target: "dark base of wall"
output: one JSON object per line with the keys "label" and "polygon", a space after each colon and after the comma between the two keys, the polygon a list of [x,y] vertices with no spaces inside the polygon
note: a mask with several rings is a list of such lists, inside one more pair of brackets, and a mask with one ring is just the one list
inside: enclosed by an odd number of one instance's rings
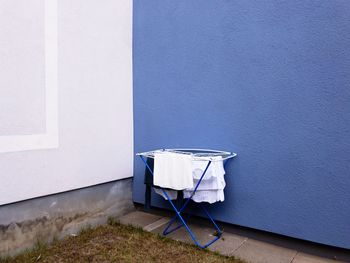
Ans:
{"label": "dark base of wall", "polygon": [[129,178],[86,188],[20,202],[4,206],[0,206],[0,256],[9,255],[13,255],[33,246],[37,241],[49,242],[56,238],[61,238],[67,235],[76,234],[81,229],[89,225],[93,226],[106,223],[108,217],[113,216],[113,217],[122,215],[134,209],[132,198],[132,179]]}

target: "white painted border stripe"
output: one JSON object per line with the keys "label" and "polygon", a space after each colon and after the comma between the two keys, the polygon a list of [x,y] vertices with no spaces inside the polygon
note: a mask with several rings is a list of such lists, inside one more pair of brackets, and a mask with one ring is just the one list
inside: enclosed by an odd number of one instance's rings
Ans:
{"label": "white painted border stripe", "polygon": [[57,0],[46,0],[45,3],[45,81],[46,103],[46,134],[24,135],[16,135],[0,136],[0,153],[31,150],[41,149],[58,148],[58,107],[57,64],[57,47],[58,43],[57,38]]}
{"label": "white painted border stripe", "polygon": [[58,82],[57,76],[58,58],[57,49],[58,51],[57,26],[58,19],[57,16],[57,0],[46,0],[45,3],[45,70],[46,102],[46,133],[51,136],[58,136]]}

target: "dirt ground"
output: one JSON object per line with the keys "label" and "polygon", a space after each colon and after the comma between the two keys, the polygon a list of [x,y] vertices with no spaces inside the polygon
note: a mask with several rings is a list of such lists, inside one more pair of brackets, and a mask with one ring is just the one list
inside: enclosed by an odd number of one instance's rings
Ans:
{"label": "dirt ground", "polygon": [[186,244],[176,241],[129,226],[122,225],[110,218],[108,225],[101,226],[94,228],[89,228],[82,230],[80,234],[76,236],[71,236],[61,240],[55,240],[49,245],[38,243],[35,248],[12,258],[6,258],[0,259],[0,263],[39,262],[132,262],[232,262],[239,263],[243,262],[231,257],[226,257],[206,250],[202,250],[192,245]]}

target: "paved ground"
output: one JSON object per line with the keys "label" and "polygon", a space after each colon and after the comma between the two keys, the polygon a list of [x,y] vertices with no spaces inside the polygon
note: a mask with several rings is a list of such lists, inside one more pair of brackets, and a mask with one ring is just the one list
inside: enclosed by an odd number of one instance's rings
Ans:
{"label": "paved ground", "polygon": [[[323,263],[350,262],[350,252],[345,250],[332,248],[314,244],[309,242],[299,241],[271,234],[264,233],[254,230],[248,230],[228,225],[224,225],[225,230],[222,238],[209,247],[210,250],[216,251],[224,255],[234,256],[248,262],[257,263]],[[155,210],[151,213],[147,213],[142,211],[134,211],[118,219],[123,224],[130,224],[154,233],[162,233],[164,227],[169,220],[169,213],[164,211]],[[212,239],[214,233],[213,229],[209,227],[208,222],[200,219],[194,219],[195,223],[190,225],[199,240],[204,243]],[[183,226],[182,228],[168,235],[168,237],[185,242],[193,243],[192,239]]]}

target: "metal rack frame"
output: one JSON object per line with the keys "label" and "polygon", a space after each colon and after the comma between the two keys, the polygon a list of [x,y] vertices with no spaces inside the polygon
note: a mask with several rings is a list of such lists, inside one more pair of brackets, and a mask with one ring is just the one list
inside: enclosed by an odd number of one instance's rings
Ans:
{"label": "metal rack frame", "polygon": [[[187,200],[184,203],[179,209],[175,206],[174,202],[170,199],[165,189],[161,188],[162,192],[166,197],[176,214],[169,222],[163,231],[163,235],[167,235],[171,233],[184,226],[189,233],[192,239],[197,246],[203,249],[207,248],[209,246],[218,240],[221,236],[223,232],[216,223],[211,215],[202,203],[198,203],[208,218],[212,223],[217,233],[216,237],[203,245],[199,241],[191,230],[187,223],[182,214],[189,203],[191,199],[196,192],[206,173],[212,162],[217,161],[224,161],[224,167],[230,159],[236,156],[238,154],[230,152],[220,151],[205,149],[161,149],[159,150],[151,151],[137,154],[141,158],[149,172],[154,176],[153,172],[147,162],[146,158],[154,158],[154,153],[160,153],[165,151],[191,155],[194,161],[208,161],[207,165],[195,187],[190,197],[185,199]],[[169,230],[172,225],[178,218],[180,221],[180,225]],[[223,158],[216,158],[220,156]]]}

